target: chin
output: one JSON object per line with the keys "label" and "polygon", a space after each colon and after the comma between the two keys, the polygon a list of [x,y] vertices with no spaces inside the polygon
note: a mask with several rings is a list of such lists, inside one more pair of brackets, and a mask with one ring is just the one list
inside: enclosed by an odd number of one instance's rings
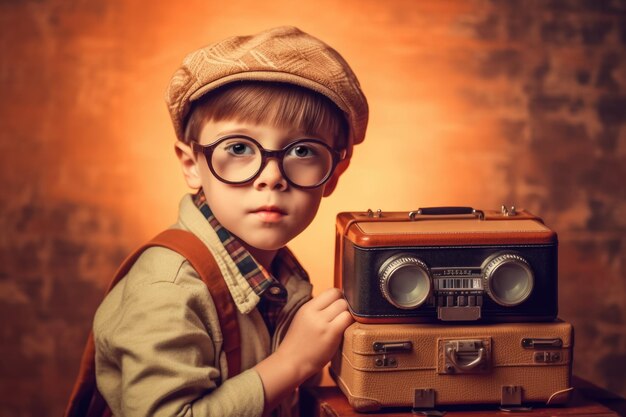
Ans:
{"label": "chin", "polygon": [[291,240],[286,237],[282,236],[264,236],[256,236],[252,239],[247,239],[246,242],[247,244],[260,250],[267,250],[265,251],[277,250],[285,246]]}
{"label": "chin", "polygon": [[263,241],[253,242],[249,242],[248,244],[260,250],[268,251],[277,250],[283,248],[289,242],[284,240],[276,241],[269,241],[265,240]]}

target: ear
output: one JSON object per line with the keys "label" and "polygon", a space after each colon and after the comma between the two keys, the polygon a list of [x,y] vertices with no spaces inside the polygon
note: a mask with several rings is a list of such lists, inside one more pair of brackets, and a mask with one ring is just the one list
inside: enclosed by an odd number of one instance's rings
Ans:
{"label": "ear", "polygon": [[330,179],[324,184],[324,188],[323,197],[327,197],[331,195],[335,188],[337,184],[339,177],[335,172]]}
{"label": "ear", "polygon": [[336,187],[338,180],[341,175],[347,168],[351,159],[348,158],[341,161],[337,166],[332,176],[324,186],[324,191],[323,196],[326,197],[330,196]]}
{"label": "ear", "polygon": [[175,145],[175,152],[180,163],[186,183],[191,189],[200,189],[202,184],[198,165],[199,161],[197,160],[193,151],[190,146],[178,140]]}

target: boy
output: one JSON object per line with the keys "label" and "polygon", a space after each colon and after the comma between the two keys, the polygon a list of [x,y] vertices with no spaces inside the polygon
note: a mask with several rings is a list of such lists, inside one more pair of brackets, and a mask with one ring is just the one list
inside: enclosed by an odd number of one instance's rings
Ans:
{"label": "boy", "polygon": [[367,103],[356,78],[339,54],[318,40],[292,27],[281,27],[247,37],[231,38],[188,55],[170,83],[167,100],[178,139],[175,150],[188,186],[199,191],[182,199],[177,228],[189,231],[201,239],[213,256],[236,306],[241,339],[241,373],[232,377],[221,344],[223,337],[211,295],[190,264],[179,253],[160,247],[149,248],[141,255],[127,275],[111,291],[97,311],[94,323],[97,385],[115,416],[260,416],[274,412],[288,416],[292,411],[294,389],[323,368],[339,345],[344,330],[353,321],[339,291],[331,288],[312,300],[309,279],[285,245],[312,222],[322,197],[330,194],[348,164],[353,145],[363,140],[367,121]]}

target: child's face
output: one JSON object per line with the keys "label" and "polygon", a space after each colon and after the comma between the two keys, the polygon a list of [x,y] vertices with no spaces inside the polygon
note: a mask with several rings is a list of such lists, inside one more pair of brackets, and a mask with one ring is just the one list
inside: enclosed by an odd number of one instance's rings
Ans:
{"label": "child's face", "polygon": [[[317,211],[323,195],[325,185],[309,189],[298,188],[289,184],[283,176],[279,168],[277,159],[271,157],[258,176],[250,182],[236,185],[224,183],[214,176],[208,167],[205,156],[199,152],[196,163],[199,180],[207,198],[207,202],[217,219],[222,225],[248,245],[261,250],[275,250],[282,247],[306,228],[312,221]],[[202,145],[210,144],[227,135],[239,134],[254,138],[265,150],[278,150],[299,139],[306,138],[318,139],[332,147],[332,138],[329,133],[313,135],[307,132],[268,125],[225,120],[216,122],[212,121],[205,124],[198,141]]]}

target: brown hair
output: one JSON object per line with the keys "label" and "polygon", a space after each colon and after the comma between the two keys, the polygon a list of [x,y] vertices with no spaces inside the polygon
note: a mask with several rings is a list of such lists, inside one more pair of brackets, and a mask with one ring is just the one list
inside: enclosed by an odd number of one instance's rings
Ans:
{"label": "brown hair", "polygon": [[310,134],[319,134],[323,132],[331,132],[335,149],[343,149],[347,146],[348,128],[344,114],[332,101],[320,94],[303,87],[285,83],[254,81],[246,81],[228,84],[208,93],[195,102],[192,108],[186,125],[184,137],[185,143],[197,141],[204,124],[210,121],[220,121],[228,119],[253,123],[266,123],[282,127],[297,127]]}

